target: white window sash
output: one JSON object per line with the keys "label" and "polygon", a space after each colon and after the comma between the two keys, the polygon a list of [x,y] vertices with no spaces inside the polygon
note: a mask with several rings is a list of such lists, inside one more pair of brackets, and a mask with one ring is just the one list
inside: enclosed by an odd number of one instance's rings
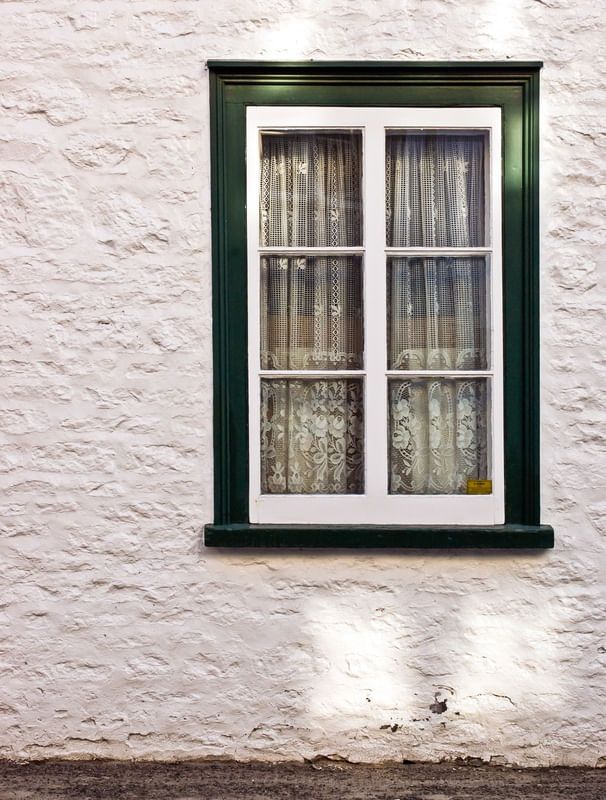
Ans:
{"label": "white window sash", "polygon": [[[504,470],[501,188],[501,112],[499,108],[379,108],[249,107],[247,111],[247,156],[249,435],[249,522],[267,524],[487,525],[504,523]],[[364,381],[365,493],[358,495],[261,494],[260,420],[260,377],[309,377],[359,377]],[[363,136],[363,247],[350,248],[299,248],[259,247],[259,218],[260,136],[261,130],[321,130],[359,129]],[[359,254],[363,256],[364,326],[364,370],[270,371],[260,369],[260,256],[273,253],[288,254]],[[453,131],[488,131],[490,166],[486,171],[487,243],[480,248],[387,248],[385,240],[385,131],[405,128]],[[489,423],[488,428],[488,459],[492,480],[492,495],[388,495],[388,416],[387,377],[405,378],[423,375],[429,377],[485,377],[488,382]],[[387,370],[386,306],[386,260],[389,255],[410,256],[486,256],[489,267],[487,324],[490,344],[490,369],[474,371],[413,371]]]}

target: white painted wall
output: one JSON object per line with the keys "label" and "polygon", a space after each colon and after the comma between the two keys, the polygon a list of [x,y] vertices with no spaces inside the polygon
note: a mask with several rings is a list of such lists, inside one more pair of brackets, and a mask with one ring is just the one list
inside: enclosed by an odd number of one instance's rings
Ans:
{"label": "white painted wall", "polygon": [[[594,764],[606,755],[603,715],[606,640],[604,626],[606,393],[604,250],[604,4],[603,0],[383,0],[379,2],[159,0],[36,0],[0,4],[0,226],[2,294],[0,460],[2,538],[0,755],[21,758],[97,756],[164,759],[207,756],[276,759],[334,754],[356,760],[476,758],[521,764]],[[210,223],[207,58],[294,59],[543,59],[543,519],[556,527],[557,549],[541,554],[266,554],[205,551],[199,544],[201,526],[211,519]],[[431,713],[436,699],[448,703],[444,714]]]}

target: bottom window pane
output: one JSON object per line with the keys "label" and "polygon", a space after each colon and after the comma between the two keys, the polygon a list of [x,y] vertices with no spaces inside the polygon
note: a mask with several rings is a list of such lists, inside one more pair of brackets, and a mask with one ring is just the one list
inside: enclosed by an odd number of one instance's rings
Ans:
{"label": "bottom window pane", "polygon": [[363,388],[362,379],[261,379],[261,492],[266,494],[363,494]]}
{"label": "bottom window pane", "polygon": [[406,380],[391,380],[389,387],[389,446],[390,454],[389,477],[389,490],[391,494],[465,494],[468,479],[488,479],[487,436],[488,422],[487,379],[414,378]]}

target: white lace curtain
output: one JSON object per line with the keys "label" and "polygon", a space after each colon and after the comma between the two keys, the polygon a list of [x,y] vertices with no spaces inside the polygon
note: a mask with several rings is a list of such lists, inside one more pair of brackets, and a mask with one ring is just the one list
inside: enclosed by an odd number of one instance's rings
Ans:
{"label": "white lace curtain", "polygon": [[484,137],[479,135],[445,135],[393,134],[386,137],[386,222],[388,247],[472,247],[484,245],[484,181]]}
{"label": "white lace curtain", "polygon": [[262,493],[334,494],[363,493],[363,389],[361,379],[262,379],[261,386]]}
{"label": "white lace curtain", "polygon": [[[441,135],[399,134],[386,137],[386,232],[389,247],[472,247],[485,245],[485,204],[484,137],[476,135]],[[390,369],[487,369],[486,260],[482,258],[393,258],[388,260],[388,356]],[[487,405],[485,380],[422,379],[390,381],[390,493],[436,494],[465,493],[467,479],[487,477]]]}
{"label": "white lace curtain", "polygon": [[266,369],[356,369],[362,367],[363,351],[362,284],[362,263],[360,257],[262,257],[261,262],[261,368]]}
{"label": "white lace curtain", "polygon": [[362,244],[361,210],[361,133],[317,133],[263,134],[260,186],[260,238],[262,246],[331,247],[358,246]]}
{"label": "white lace curtain", "polygon": [[388,260],[388,295],[389,343],[388,356],[390,369],[487,369],[486,332],[486,264],[484,258],[407,258],[395,257]]}
{"label": "white lace curtain", "polygon": [[[363,382],[359,379],[304,379],[292,377],[261,380],[262,421],[261,446],[263,493],[363,493]],[[362,259],[351,257],[277,256],[261,258],[261,367],[266,370],[357,369],[363,368]],[[263,134],[260,185],[260,235],[262,247],[361,246],[361,137],[359,133],[292,133]],[[388,368],[393,369],[481,369],[486,367],[486,261],[482,258],[393,258],[388,259]],[[386,137],[387,246],[470,247],[484,245],[484,141],[482,136],[397,134]],[[486,381],[439,378],[390,381],[389,453],[389,481],[391,493],[464,493],[467,478],[486,478]]]}
{"label": "white lace curtain", "polygon": [[486,478],[487,448],[486,379],[422,379],[390,380],[390,430],[389,434],[390,454],[389,491],[394,494],[442,494],[465,493],[468,478]]}

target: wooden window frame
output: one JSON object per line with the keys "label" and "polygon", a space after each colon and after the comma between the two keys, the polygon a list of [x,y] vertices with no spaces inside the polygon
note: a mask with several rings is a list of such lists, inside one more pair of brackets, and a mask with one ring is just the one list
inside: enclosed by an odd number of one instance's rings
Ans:
{"label": "wooden window frame", "polygon": [[[325,63],[210,62],[213,260],[215,521],[205,526],[205,545],[222,547],[481,548],[544,548],[553,546],[553,528],[540,524],[539,498],[538,283],[538,107],[539,63]],[[499,108],[502,121],[503,326],[504,350],[504,464],[505,486],[504,522],[500,524],[411,524],[404,519],[388,524],[338,524],[332,514],[329,522],[309,524],[251,524],[249,512],[248,359],[246,161],[246,109],[251,106],[343,107],[354,108]]]}

